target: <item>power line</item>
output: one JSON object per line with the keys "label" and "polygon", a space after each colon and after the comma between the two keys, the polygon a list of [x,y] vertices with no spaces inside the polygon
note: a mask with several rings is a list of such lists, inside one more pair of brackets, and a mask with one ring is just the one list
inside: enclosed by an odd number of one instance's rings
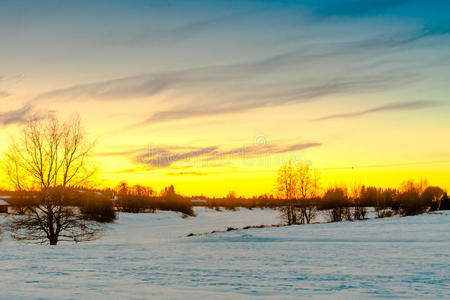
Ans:
{"label": "power line", "polygon": [[419,165],[440,164],[450,163],[450,159],[445,161],[435,161],[421,162],[401,163],[384,164],[372,165],[352,166],[341,167],[325,168],[318,168],[316,169],[325,170],[346,170],[350,169],[351,170],[360,169],[381,168],[391,167],[406,166]]}

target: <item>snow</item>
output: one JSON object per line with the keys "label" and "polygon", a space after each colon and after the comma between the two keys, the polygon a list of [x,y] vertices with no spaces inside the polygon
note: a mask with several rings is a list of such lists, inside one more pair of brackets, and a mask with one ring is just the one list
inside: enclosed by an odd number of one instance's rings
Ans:
{"label": "snow", "polygon": [[21,244],[11,240],[4,232],[0,250],[0,299],[7,298],[33,299],[38,298],[88,298],[109,299],[113,298],[158,299],[252,299],[256,296],[263,299],[334,298],[346,299],[377,298],[450,298],[450,270],[449,266],[450,248],[450,212],[401,218],[397,217],[362,221],[242,230],[187,237],[189,233],[197,233],[249,225],[274,224],[279,222],[277,211],[257,209],[219,212],[197,207],[197,218],[181,218],[180,213],[160,212],[156,214],[121,214],[117,223],[111,225],[105,236],[96,241],[78,244],[61,244],[56,247]]}

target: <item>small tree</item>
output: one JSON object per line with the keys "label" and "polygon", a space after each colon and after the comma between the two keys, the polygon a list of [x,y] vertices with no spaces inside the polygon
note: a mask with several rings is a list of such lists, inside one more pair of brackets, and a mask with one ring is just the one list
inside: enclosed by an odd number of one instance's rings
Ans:
{"label": "small tree", "polygon": [[317,198],[319,187],[319,175],[317,170],[312,170],[309,165],[300,164],[297,168],[299,189],[299,193],[301,197],[300,208],[301,206],[301,223],[310,224],[311,220],[315,217],[316,213],[316,207],[311,199]]}
{"label": "small tree", "polygon": [[398,203],[396,200],[394,203],[394,199],[396,199],[397,192],[393,189],[387,189],[383,190],[380,190],[376,198],[376,202],[375,209],[378,218],[381,218],[388,217],[392,216],[393,212],[398,210]]}
{"label": "small tree", "polygon": [[359,184],[355,184],[351,186],[349,194],[350,197],[353,202],[353,219],[358,220],[364,220],[366,217],[367,212],[364,201],[363,201],[361,196],[363,191],[364,187]]}
{"label": "small tree", "polygon": [[421,196],[422,199],[424,203],[425,203],[429,206],[432,211],[439,210],[441,207],[441,203],[445,193],[440,187],[427,187],[423,192]]}
{"label": "small tree", "polygon": [[294,165],[290,160],[279,168],[276,187],[278,198],[284,202],[280,205],[281,217],[288,225],[297,224],[309,224],[316,214],[316,205],[314,202],[318,196],[320,187],[319,184],[320,179],[319,174],[316,170],[311,169],[309,165],[302,164]]}
{"label": "small tree", "polygon": [[80,210],[71,203],[67,196],[67,187],[86,185],[96,170],[88,164],[89,155],[94,145],[87,142],[80,125],[80,120],[76,118],[62,124],[56,117],[50,116],[41,120],[30,120],[23,129],[21,139],[13,140],[5,155],[5,165],[11,184],[18,190],[27,194],[22,203],[22,214],[13,216],[8,225],[14,239],[43,243],[47,242],[51,245],[55,245],[60,241],[73,241],[77,242],[95,239],[102,228],[94,221],[86,220]]}
{"label": "small tree", "polygon": [[367,186],[362,186],[361,188],[359,198],[360,196],[360,201],[362,205],[375,207],[376,206],[379,199],[379,190],[375,187],[370,186],[366,187]]}
{"label": "small tree", "polygon": [[164,188],[161,192],[161,199],[162,197],[161,207],[167,210],[176,211],[183,213],[183,216],[195,216],[195,213],[192,207],[192,203],[191,203],[190,199],[183,197],[175,192],[175,189],[173,185]]}
{"label": "small tree", "polygon": [[329,213],[329,218],[330,222],[337,222],[341,221],[345,219],[350,220],[351,216],[350,211],[348,205],[348,199],[345,190],[341,188],[331,188],[326,191],[323,199],[322,208],[324,209],[328,209]]}
{"label": "small tree", "polygon": [[450,200],[447,194],[448,193],[444,193],[444,194],[441,201],[440,210],[450,210]]}
{"label": "small tree", "polygon": [[401,214],[405,216],[410,215],[414,215],[422,213],[428,208],[427,204],[425,200],[421,196],[424,190],[425,190],[426,182],[422,181],[416,184],[412,181],[407,181],[402,184],[400,188],[400,192],[397,196],[397,200],[399,204]]}
{"label": "small tree", "polygon": [[299,213],[300,213],[297,201],[298,197],[298,191],[299,177],[294,165],[291,161],[289,161],[282,165],[279,170],[276,185],[276,189],[279,197],[283,202],[280,207],[281,217],[288,225],[297,224],[300,219]]}

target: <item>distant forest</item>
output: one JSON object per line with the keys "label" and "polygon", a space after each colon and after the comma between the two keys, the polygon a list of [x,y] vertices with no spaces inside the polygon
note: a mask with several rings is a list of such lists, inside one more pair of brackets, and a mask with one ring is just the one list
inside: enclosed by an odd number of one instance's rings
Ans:
{"label": "distant forest", "polygon": [[[142,213],[153,213],[159,210],[180,212],[186,216],[195,216],[193,208],[197,206],[206,207],[217,210],[235,210],[239,208],[254,209],[252,208],[292,209],[293,214],[301,215],[290,220],[286,219],[286,223],[297,224],[308,223],[312,220],[302,219],[306,213],[301,210],[330,211],[330,221],[357,220],[366,218],[366,208],[373,207],[379,218],[395,215],[403,216],[419,214],[429,211],[446,210],[450,209],[450,203],[447,193],[440,187],[427,185],[426,181],[415,183],[411,181],[406,181],[397,189],[387,189],[363,185],[351,188],[343,187],[330,187],[314,197],[303,197],[299,196],[288,198],[283,193],[265,194],[259,196],[247,197],[238,196],[232,191],[225,197],[207,197],[202,195],[187,197],[176,193],[173,185],[167,187],[159,193],[149,187],[138,185],[131,186],[122,181],[116,188],[94,189],[82,187],[76,187],[66,188],[65,195],[67,205],[78,207],[87,218],[91,218],[104,222],[115,220],[115,212]],[[22,213],[29,202],[39,198],[39,191],[0,191],[0,195],[8,195],[11,213],[16,214]]]}

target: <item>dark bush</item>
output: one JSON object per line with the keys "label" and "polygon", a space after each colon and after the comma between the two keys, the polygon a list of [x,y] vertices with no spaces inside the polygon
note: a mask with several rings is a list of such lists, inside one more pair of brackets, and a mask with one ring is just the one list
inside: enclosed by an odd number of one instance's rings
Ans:
{"label": "dark bush", "polygon": [[376,207],[379,196],[379,190],[375,187],[367,187],[363,186],[361,189],[360,196],[360,202],[361,206],[365,206]]}
{"label": "dark bush", "polygon": [[11,194],[12,198],[8,199],[9,206],[10,204],[11,213],[19,215],[23,215],[26,213],[27,207],[34,198],[37,197],[37,193],[27,192],[15,192]]}
{"label": "dark bush", "polygon": [[412,190],[405,191],[397,195],[397,199],[400,207],[400,212],[403,216],[407,216],[419,214],[425,212],[427,208],[427,204],[420,196],[419,192],[414,189],[410,189]]}
{"label": "dark bush", "polygon": [[116,205],[119,210],[125,212],[131,213],[154,212],[156,209],[156,198],[152,189],[138,185],[132,186],[128,186],[124,181],[118,185],[117,189],[117,200]]}
{"label": "dark bush", "polygon": [[354,220],[363,220],[366,218],[367,212],[366,206],[371,206],[364,195],[365,187],[363,186],[359,191],[354,189],[352,195],[353,193],[353,200],[352,198],[353,208],[353,214],[352,216]]}
{"label": "dark bush", "polygon": [[114,210],[114,206],[112,200],[108,197],[98,192],[80,192],[81,201],[80,210],[84,218],[88,220],[94,220],[98,222],[106,223],[113,222],[116,218],[116,214]]}
{"label": "dark bush", "polygon": [[327,190],[321,202],[320,209],[325,210],[329,210],[329,218],[330,222],[336,222],[341,221],[346,219],[351,221],[350,204],[345,192],[342,188],[332,188]]}
{"label": "dark bush", "polygon": [[193,210],[191,200],[188,198],[183,197],[175,192],[173,185],[165,188],[161,195],[161,199],[158,206],[159,209],[174,211],[180,212],[190,216],[194,216],[195,214]]}
{"label": "dark bush", "polygon": [[397,211],[399,207],[398,202],[394,201],[396,195],[396,191],[392,189],[388,189],[384,190],[380,190],[377,197],[375,209],[378,218],[390,217],[395,213],[392,211]]}
{"label": "dark bush", "polygon": [[444,193],[444,194],[441,201],[440,210],[450,210],[450,200],[447,194],[448,193]]}
{"label": "dark bush", "polygon": [[358,206],[360,205],[353,207],[353,219],[356,220],[362,220],[366,219],[367,211],[366,207],[364,206]]}
{"label": "dark bush", "polygon": [[439,187],[427,187],[423,192],[421,196],[422,200],[426,205],[430,207],[430,210],[434,211],[440,209],[442,200],[445,192]]}

